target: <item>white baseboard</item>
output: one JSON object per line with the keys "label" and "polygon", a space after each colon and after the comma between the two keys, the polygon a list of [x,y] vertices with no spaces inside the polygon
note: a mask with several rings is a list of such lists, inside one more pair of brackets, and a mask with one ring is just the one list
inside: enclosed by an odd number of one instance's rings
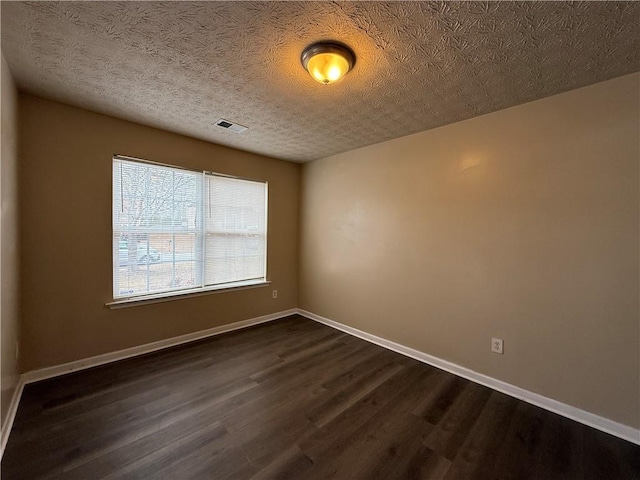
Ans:
{"label": "white baseboard", "polygon": [[46,368],[27,372],[21,375],[10,405],[7,417],[4,423],[0,440],[0,460],[3,455],[15,417],[23,389],[26,384],[125,359],[232,331],[275,320],[298,313],[307,318],[324,324],[383,347],[488,387],[542,408],[569,418],[636,444],[640,445],[640,430],[613,421],[487,376],[439,358],[334,321],[301,309],[291,309],[283,311],[159,341],[143,345]]}
{"label": "white baseboard", "polygon": [[357,329],[304,310],[298,308],[297,313],[307,318],[324,324],[375,344],[477,383],[563,416],[636,444],[640,446],[640,430],[628,426],[521,388],[474,371],[456,364],[400,344]]}
{"label": "white baseboard", "polygon": [[0,447],[0,461],[3,455],[16,414],[24,386],[24,382],[21,375],[20,376],[10,403],[6,418],[1,428]]}
{"label": "white baseboard", "polygon": [[24,386],[30,383],[55,377],[76,371],[82,370],[117,361],[153,352],[159,350],[198,340],[286,317],[297,313],[297,309],[288,310],[253,318],[196,332],[104,354],[51,367],[26,372],[20,376],[17,387],[12,399],[7,418],[2,426],[0,449],[0,461],[3,455],[15,417]]}
{"label": "white baseboard", "polygon": [[167,348],[236,330],[271,321],[297,313],[297,309],[283,311],[233,323],[154,342],[109,353],[99,355],[59,365],[27,372],[22,375],[25,384],[59,376],[65,374],[145,354]]}

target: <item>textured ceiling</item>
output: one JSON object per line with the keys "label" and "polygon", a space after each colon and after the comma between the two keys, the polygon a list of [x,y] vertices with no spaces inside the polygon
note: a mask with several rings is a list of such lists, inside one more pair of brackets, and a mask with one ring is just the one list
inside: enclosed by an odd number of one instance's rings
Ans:
{"label": "textured ceiling", "polygon": [[[308,161],[461,120],[640,70],[640,2],[145,2],[2,2],[2,50],[21,90],[69,104],[245,150],[295,161]],[[318,85],[302,68],[299,55],[306,45],[322,39],[339,40],[351,46],[358,58],[354,69],[341,82],[330,86]],[[213,125],[221,117],[250,127],[244,134],[234,134]]]}

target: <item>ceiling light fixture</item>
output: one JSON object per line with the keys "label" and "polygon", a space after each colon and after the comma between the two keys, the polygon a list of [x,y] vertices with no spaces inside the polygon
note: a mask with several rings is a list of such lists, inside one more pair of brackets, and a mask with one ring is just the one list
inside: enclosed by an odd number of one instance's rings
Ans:
{"label": "ceiling light fixture", "polygon": [[355,63],[355,55],[351,49],[341,44],[337,43],[322,42],[310,45],[302,52],[301,61],[303,66],[316,81],[325,85],[334,83],[344,76],[348,71],[352,69]]}

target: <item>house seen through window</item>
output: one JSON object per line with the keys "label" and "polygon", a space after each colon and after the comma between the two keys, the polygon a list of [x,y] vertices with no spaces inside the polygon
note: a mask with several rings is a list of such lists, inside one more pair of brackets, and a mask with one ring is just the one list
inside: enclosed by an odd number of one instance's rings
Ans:
{"label": "house seen through window", "polygon": [[113,158],[113,270],[114,298],[118,299],[186,290],[206,290],[266,281],[267,183],[203,172],[198,172],[119,157]]}

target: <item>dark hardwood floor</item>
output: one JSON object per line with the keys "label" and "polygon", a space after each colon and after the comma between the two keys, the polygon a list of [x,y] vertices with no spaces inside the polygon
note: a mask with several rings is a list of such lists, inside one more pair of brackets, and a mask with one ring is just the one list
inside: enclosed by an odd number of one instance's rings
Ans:
{"label": "dark hardwood floor", "polygon": [[294,316],[281,320],[159,352],[28,385],[23,395],[1,466],[2,479],[228,479],[271,478],[312,479],[393,479],[397,478],[458,479],[640,479],[640,447],[309,320]]}

